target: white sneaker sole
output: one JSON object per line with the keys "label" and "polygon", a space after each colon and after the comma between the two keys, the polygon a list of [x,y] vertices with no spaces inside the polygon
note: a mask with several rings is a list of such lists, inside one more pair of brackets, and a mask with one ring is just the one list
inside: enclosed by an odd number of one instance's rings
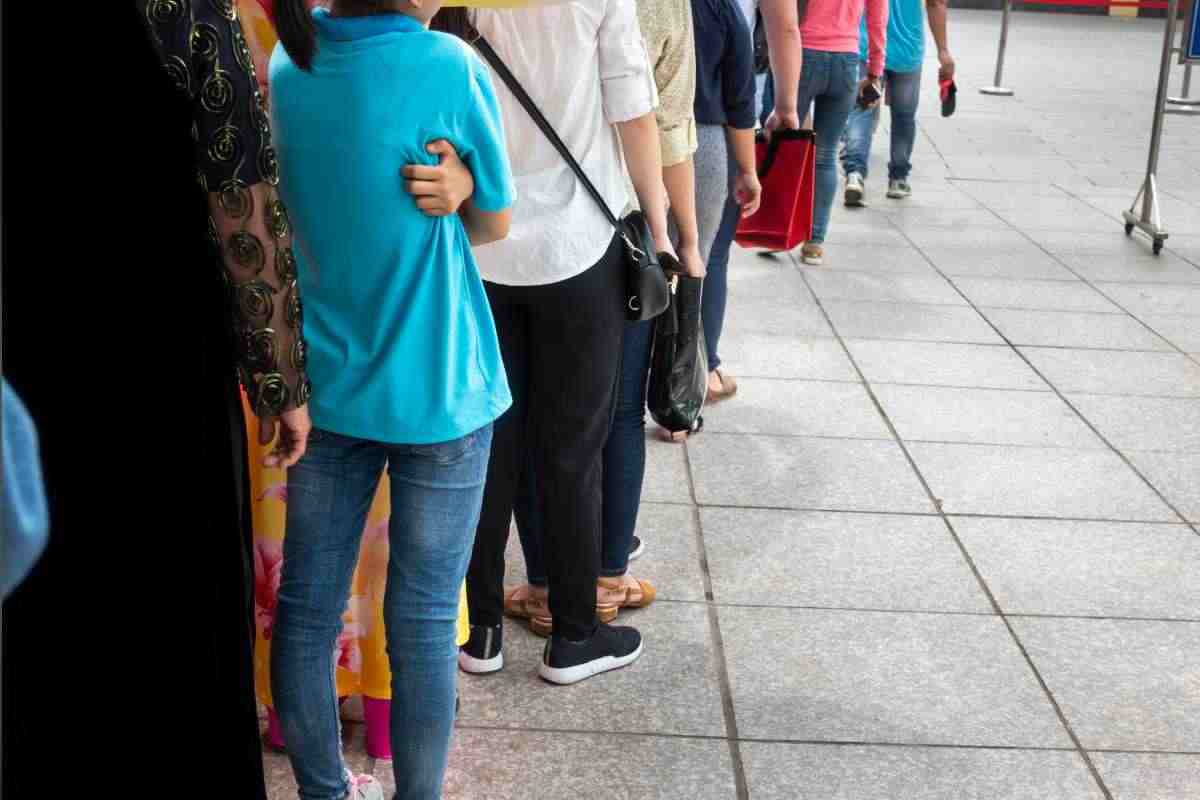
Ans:
{"label": "white sneaker sole", "polygon": [[891,190],[887,191],[887,197],[890,199],[906,199],[911,197],[911,192],[906,192]]}
{"label": "white sneaker sole", "polygon": [[639,545],[635,550],[631,551],[628,557],[628,561],[633,561],[639,558],[644,553],[646,545],[644,540],[640,540]]}
{"label": "white sneaker sole", "polygon": [[458,664],[460,669],[469,674],[480,675],[494,673],[503,669],[504,661],[502,652],[490,659],[476,659],[460,649],[458,656]]}
{"label": "white sneaker sole", "polygon": [[814,266],[823,266],[823,257],[816,257],[802,256],[802,261],[805,265]]}
{"label": "white sneaker sole", "polygon": [[571,685],[603,673],[622,668],[631,664],[639,658],[643,649],[644,642],[641,642],[633,653],[623,657],[608,656],[568,668],[551,668],[543,660],[539,667],[539,674],[542,679],[558,685]]}

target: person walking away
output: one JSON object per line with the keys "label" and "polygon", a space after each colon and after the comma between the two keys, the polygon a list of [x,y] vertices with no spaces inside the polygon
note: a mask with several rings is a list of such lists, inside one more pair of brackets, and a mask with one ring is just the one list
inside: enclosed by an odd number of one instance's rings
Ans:
{"label": "person walking away", "polygon": [[[535,503],[544,525],[543,544],[553,630],[538,671],[543,680],[566,685],[634,662],[643,651],[640,632],[598,622],[596,614],[596,589],[600,571],[603,456],[613,414],[625,324],[623,243],[593,200],[511,91],[499,95],[517,187],[511,238],[476,251],[494,313],[514,400],[512,409],[498,421],[483,510],[467,582],[472,639],[461,650],[460,667],[468,673],[496,672],[504,666],[502,642],[504,556],[519,480],[530,459],[536,479]],[[658,99],[633,0],[582,0],[573,3],[508,10],[472,10],[468,21],[487,39],[563,140],[615,214],[628,202],[622,156],[659,251],[674,254],[667,223],[658,127],[653,113]]]}
{"label": "person walking away", "polygon": [[[887,44],[883,86],[891,117],[890,153],[887,198],[901,200],[912,195],[909,179],[912,168],[911,160],[917,132],[916,119],[920,96],[925,49],[924,22],[925,17],[937,48],[939,82],[954,79],[956,64],[947,42],[947,0],[889,0]],[[870,152],[882,110],[878,105],[870,109],[856,108],[852,111],[844,133],[842,164],[845,175],[844,201],[846,206],[857,207],[865,205]],[[860,77],[868,76],[868,41],[865,26],[860,36]]]}
{"label": "person walking away", "polygon": [[[802,249],[802,262],[819,267],[824,261],[824,243],[828,234],[833,203],[838,190],[838,147],[850,113],[867,91],[878,96],[884,67],[889,0],[807,0],[800,27],[804,45],[803,68],[798,89],[798,106],[804,113],[811,105],[816,139],[814,216],[811,236]],[[867,75],[859,80],[859,33],[865,11],[867,35]],[[783,89],[769,80],[766,94],[769,98]],[[863,104],[868,108],[879,103],[877,99]]]}
{"label": "person walking away", "polygon": [[[351,775],[342,755],[334,674],[334,655],[366,521],[382,473],[390,477],[389,555],[383,613],[391,674],[390,739],[397,800],[436,800],[441,794],[455,717],[458,603],[481,507],[494,421],[511,403],[489,303],[470,248],[505,237],[514,193],[496,96],[483,63],[461,40],[425,29],[440,0],[337,0],[310,13],[304,0],[275,0],[280,42],[271,61],[271,92],[282,185],[299,243],[298,269],[306,303],[307,362],[313,383],[311,406],[314,430],[308,454],[288,473],[288,512],[271,661],[271,685],[282,733],[303,800],[383,800],[383,789],[373,777]],[[473,193],[464,203],[441,190],[428,171],[460,156],[473,177]]]}

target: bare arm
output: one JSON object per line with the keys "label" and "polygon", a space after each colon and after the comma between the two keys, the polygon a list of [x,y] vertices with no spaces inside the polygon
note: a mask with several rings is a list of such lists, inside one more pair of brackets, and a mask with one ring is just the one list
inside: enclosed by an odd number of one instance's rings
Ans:
{"label": "bare arm", "polygon": [[670,213],[675,222],[679,234],[678,247],[679,260],[687,273],[694,277],[703,277],[707,269],[700,256],[695,200],[695,185],[694,162],[690,155],[685,160],[663,169],[663,178],[670,207]]}
{"label": "bare arm", "polygon": [[512,215],[511,209],[507,209],[497,212],[487,212],[479,210],[475,207],[472,199],[468,198],[459,208],[459,213],[462,220],[472,246],[480,246],[504,239],[508,236]]}
{"label": "bare arm", "polygon": [[757,175],[756,158],[753,129],[745,129],[726,127],[726,136],[731,155],[738,167],[738,173],[735,177],[733,189],[743,217],[748,217],[757,211],[761,200],[761,186]]}
{"label": "bare arm", "polygon": [[948,11],[947,0],[927,0],[927,10],[928,24],[938,50],[939,68],[939,80],[953,80],[956,70],[956,64],[948,45],[947,30],[947,23]]}
{"label": "bare arm", "polygon": [[803,51],[795,0],[761,0],[760,9],[766,29],[773,78],[776,89],[776,106],[766,124],[768,131],[777,128],[795,129],[800,127],[797,105],[797,90],[802,69]]}
{"label": "bare arm", "polygon": [[658,250],[674,255],[675,251],[669,236],[666,212],[666,194],[663,179],[659,133],[654,113],[652,112],[625,122],[618,123],[619,136],[631,180],[638,198],[640,208],[645,215]]}

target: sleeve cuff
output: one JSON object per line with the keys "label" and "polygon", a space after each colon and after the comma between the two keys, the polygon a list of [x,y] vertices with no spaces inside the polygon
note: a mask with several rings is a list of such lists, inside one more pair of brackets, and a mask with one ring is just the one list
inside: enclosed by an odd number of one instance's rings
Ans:
{"label": "sleeve cuff", "polygon": [[674,127],[660,131],[662,166],[667,167],[674,166],[683,162],[698,150],[697,130],[694,119],[689,118]]}
{"label": "sleeve cuff", "polygon": [[658,98],[654,85],[647,74],[626,76],[604,80],[602,87],[603,103],[606,120],[611,124],[626,122],[637,118],[654,111],[658,104]]}

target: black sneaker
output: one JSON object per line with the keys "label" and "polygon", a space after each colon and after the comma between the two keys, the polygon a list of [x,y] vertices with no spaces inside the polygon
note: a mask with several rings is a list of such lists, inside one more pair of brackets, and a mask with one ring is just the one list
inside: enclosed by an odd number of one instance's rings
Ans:
{"label": "black sneaker", "polygon": [[502,626],[471,625],[469,642],[459,648],[458,661],[460,669],[470,674],[488,674],[500,671],[504,665],[502,649]]}
{"label": "black sneaker", "polygon": [[631,561],[635,560],[643,554],[645,549],[645,544],[636,534],[632,539],[630,547],[630,551],[628,556],[628,560]]}
{"label": "black sneaker", "polygon": [[540,677],[549,682],[561,685],[571,685],[605,672],[625,667],[637,660],[642,652],[642,636],[635,628],[600,624],[591,638],[580,642],[574,642],[554,634],[546,645],[539,671]]}

